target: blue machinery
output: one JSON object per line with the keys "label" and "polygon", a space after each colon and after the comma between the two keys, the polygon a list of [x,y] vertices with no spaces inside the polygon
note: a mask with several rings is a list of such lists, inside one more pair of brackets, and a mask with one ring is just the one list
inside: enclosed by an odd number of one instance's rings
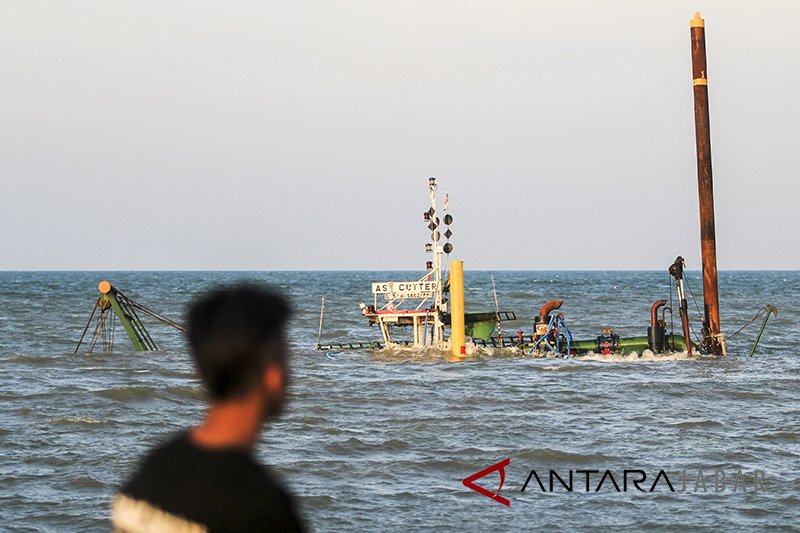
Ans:
{"label": "blue machinery", "polygon": [[544,334],[535,341],[528,353],[533,354],[545,350],[550,351],[558,355],[562,355],[561,346],[562,339],[566,340],[566,351],[567,357],[572,357],[571,351],[572,335],[567,326],[562,312],[551,316]]}

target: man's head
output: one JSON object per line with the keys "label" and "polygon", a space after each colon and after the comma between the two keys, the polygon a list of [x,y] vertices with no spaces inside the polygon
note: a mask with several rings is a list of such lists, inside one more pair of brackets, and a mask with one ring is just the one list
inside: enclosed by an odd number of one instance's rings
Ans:
{"label": "man's head", "polygon": [[[287,300],[280,294],[255,285],[244,284],[219,288],[208,293],[194,302],[189,309],[188,324],[188,336],[192,355],[212,402],[222,402],[246,395],[257,386],[276,385],[276,373],[280,370],[280,380],[284,378],[287,354],[285,338],[285,327],[291,312]],[[279,386],[282,395],[283,382]]]}

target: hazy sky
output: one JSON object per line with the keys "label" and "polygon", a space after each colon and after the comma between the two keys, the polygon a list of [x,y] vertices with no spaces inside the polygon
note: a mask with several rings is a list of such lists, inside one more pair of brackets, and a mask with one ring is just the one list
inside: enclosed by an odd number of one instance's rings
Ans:
{"label": "hazy sky", "polygon": [[454,253],[470,269],[661,269],[681,253],[692,270],[700,267],[689,20],[700,9],[706,24],[719,269],[800,269],[797,151],[800,104],[800,3],[792,1],[435,1],[22,1],[0,0],[0,269],[423,269],[429,233],[420,218],[427,205],[427,178],[434,175],[450,197]]}

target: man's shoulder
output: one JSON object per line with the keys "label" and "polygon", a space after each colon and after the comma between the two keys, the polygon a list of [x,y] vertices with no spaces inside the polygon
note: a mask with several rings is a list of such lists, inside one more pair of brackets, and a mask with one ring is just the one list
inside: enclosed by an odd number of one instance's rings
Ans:
{"label": "man's shoulder", "polygon": [[191,453],[195,447],[190,440],[188,431],[184,430],[173,434],[169,437],[149,450],[145,457],[144,461],[161,460],[169,459],[173,455],[185,456],[187,453]]}
{"label": "man's shoulder", "polygon": [[289,530],[301,529],[291,497],[259,462],[243,449],[208,449],[193,444],[185,432],[171,438],[151,451],[132,478],[124,485],[114,503],[114,517],[120,511],[153,520],[162,518],[154,509],[193,522],[209,525],[211,530],[224,519],[230,527],[230,519],[238,520],[237,529],[249,530],[248,524],[274,523]]}
{"label": "man's shoulder", "polygon": [[153,476],[161,478],[176,470],[185,470],[192,462],[196,461],[194,448],[190,443],[187,432],[179,432],[149,450],[139,462],[133,475],[123,487],[123,491],[129,489],[133,489]]}
{"label": "man's shoulder", "polygon": [[207,448],[193,443],[188,432],[181,432],[171,437],[151,450],[140,463],[135,474],[122,488],[122,492],[137,496],[157,497],[177,492],[192,494],[221,492],[231,494],[239,492],[259,492],[277,486],[265,468],[254,459],[248,450],[237,448]]}

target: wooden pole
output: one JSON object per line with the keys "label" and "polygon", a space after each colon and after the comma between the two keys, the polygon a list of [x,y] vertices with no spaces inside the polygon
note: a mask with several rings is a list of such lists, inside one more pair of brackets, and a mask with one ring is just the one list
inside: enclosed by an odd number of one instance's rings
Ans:
{"label": "wooden pole", "polygon": [[721,354],[718,289],[712,171],[707,76],[706,53],[704,22],[698,11],[690,23],[694,103],[700,219],[700,224],[705,316],[703,331],[704,342],[709,353]]}

